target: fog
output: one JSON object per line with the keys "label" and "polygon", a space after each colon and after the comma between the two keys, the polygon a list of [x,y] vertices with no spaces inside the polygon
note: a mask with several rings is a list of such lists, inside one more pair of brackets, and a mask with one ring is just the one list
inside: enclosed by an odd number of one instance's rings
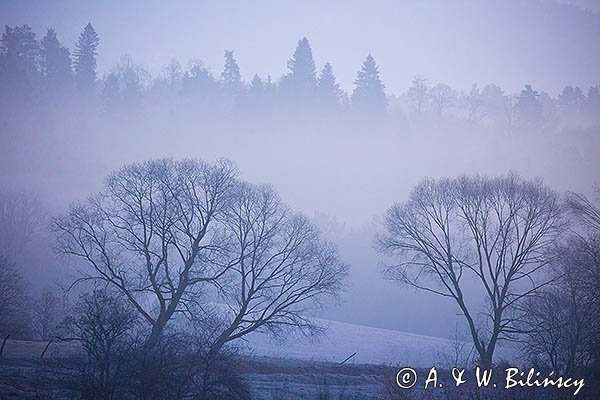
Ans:
{"label": "fog", "polygon": [[[594,12],[592,2],[555,3],[551,1],[501,2],[465,1],[353,2],[338,4],[276,2],[100,2],[88,5],[78,1],[0,3],[0,22],[6,26],[29,24],[39,39],[53,26],[62,44],[71,50],[84,26],[90,21],[100,38],[96,92],[89,101],[62,92],[51,100],[41,95],[43,105],[13,100],[8,92],[3,93],[1,136],[0,185],[7,190],[33,193],[51,214],[63,211],[68,203],[82,200],[102,187],[103,177],[124,164],[164,157],[214,159],[222,157],[235,161],[243,178],[252,182],[272,184],[290,206],[312,218],[339,247],[342,257],[351,267],[350,283],[340,302],[322,316],[335,320],[446,337],[451,334],[458,319],[453,303],[382,280],[378,270],[382,259],[371,246],[383,214],[394,202],[405,201],[412,188],[423,178],[474,174],[501,175],[514,171],[527,178],[541,177],[553,189],[588,194],[600,183],[600,125],[597,111],[578,111],[576,117],[566,112],[558,96],[567,85],[581,88],[584,94],[600,82],[600,15]],[[244,83],[249,84],[255,74],[278,85],[299,39],[309,39],[318,72],[329,61],[343,90],[351,94],[358,69],[369,52],[375,57],[389,102],[384,116],[356,113],[345,97],[330,115],[323,106],[303,108],[282,95],[266,105],[254,103],[237,109],[218,96],[182,97],[176,89],[157,84],[171,58],[178,59],[184,72],[190,60],[199,60],[217,80],[223,67],[223,50],[234,50]],[[491,82],[501,87],[512,110],[499,118],[484,112],[480,118],[469,117],[467,96],[476,82],[480,89]],[[451,104],[417,113],[407,92],[417,74],[425,77],[430,87],[443,82],[456,91]],[[44,284],[70,272],[64,261],[45,255],[23,263],[27,278]],[[111,71],[123,75],[136,70],[135,93],[110,110],[102,90]],[[513,112],[525,84],[537,90],[544,109],[535,120],[520,124]],[[123,93],[130,89],[125,79]]]}

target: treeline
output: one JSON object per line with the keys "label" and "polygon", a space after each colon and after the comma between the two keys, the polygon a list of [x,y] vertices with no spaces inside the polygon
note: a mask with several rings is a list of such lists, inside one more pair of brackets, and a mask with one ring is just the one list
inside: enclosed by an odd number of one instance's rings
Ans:
{"label": "treeline", "polygon": [[567,85],[556,98],[527,84],[519,93],[509,94],[492,82],[482,87],[474,84],[469,92],[461,92],[443,83],[431,84],[425,77],[417,76],[404,93],[397,95],[387,93],[374,58],[369,54],[357,72],[353,90],[349,94],[342,89],[329,62],[319,69],[313,59],[311,46],[306,38],[299,40],[295,51],[287,62],[288,72],[278,79],[255,75],[249,83],[244,81],[233,51],[225,50],[223,71],[216,77],[202,61],[192,61],[185,69],[175,58],[155,77],[125,55],[107,74],[99,77],[96,66],[100,37],[89,23],[79,37],[72,52],[61,43],[54,29],[49,29],[40,41],[28,25],[5,27],[0,50],[0,85],[4,107],[28,104],[53,103],[57,99],[71,98],[80,106],[82,98],[97,105],[109,115],[129,114],[144,107],[151,108],[161,104],[175,103],[210,113],[218,112],[230,118],[264,116],[269,113],[306,113],[329,117],[354,115],[373,117],[398,116],[412,120],[453,118],[471,123],[485,123],[507,129],[544,127],[560,125],[595,126],[600,122],[600,85],[584,89]]}

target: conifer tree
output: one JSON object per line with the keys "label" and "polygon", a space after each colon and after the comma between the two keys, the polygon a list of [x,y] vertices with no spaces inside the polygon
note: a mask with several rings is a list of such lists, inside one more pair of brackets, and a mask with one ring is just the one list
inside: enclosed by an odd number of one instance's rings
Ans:
{"label": "conifer tree", "polygon": [[256,74],[255,74],[250,84],[249,89],[251,96],[262,96],[264,92],[265,88],[265,86],[263,80]]}
{"label": "conifer tree", "polygon": [[219,87],[219,83],[208,69],[204,66],[202,62],[198,62],[187,71],[185,73],[182,80],[182,94],[198,98],[211,99],[218,93]]}
{"label": "conifer tree", "polygon": [[600,111],[600,86],[593,86],[588,89],[587,95],[584,101],[584,109],[588,117],[598,118]]}
{"label": "conifer tree", "polygon": [[259,77],[256,73],[248,86],[248,90],[243,98],[243,107],[247,113],[247,116],[254,118],[258,117],[258,114],[260,114],[259,110],[264,107],[265,103],[266,93],[266,87],[265,83],[262,78]]}
{"label": "conifer tree", "polygon": [[[20,26],[16,26],[13,28],[6,26],[5,31],[2,35],[0,46],[1,69],[5,72],[11,73],[31,75],[36,73],[39,68],[39,57],[40,51],[39,44],[34,33],[27,24]],[[16,78],[17,74],[12,77]]]}
{"label": "conifer tree", "polygon": [[321,72],[318,80],[317,87],[319,98],[322,104],[326,106],[338,106],[343,93],[337,81],[330,63],[326,63]]}
{"label": "conifer tree", "polygon": [[91,24],[92,23],[88,23],[79,37],[74,53],[74,65],[76,76],[76,80],[80,88],[84,90],[89,90],[93,88],[96,80],[96,63],[97,49],[100,42],[98,35]]}
{"label": "conifer tree", "polygon": [[358,71],[356,80],[354,82],[356,86],[351,97],[353,107],[358,110],[371,113],[385,113],[387,102],[387,98],[385,92],[385,86],[379,76],[379,70],[373,57],[369,54],[363,63],[360,71]]}
{"label": "conifer tree", "polygon": [[517,116],[517,121],[520,126],[529,126],[534,125],[540,122],[542,117],[543,108],[538,99],[539,95],[539,92],[533,89],[531,85],[525,85],[525,88],[521,92],[515,105],[515,109]]}
{"label": "conifer tree", "polygon": [[116,114],[121,106],[121,98],[122,98],[119,80],[117,73],[113,72],[104,77],[104,85],[102,91],[102,98],[105,112],[110,113]]}
{"label": "conifer tree", "polygon": [[53,28],[49,28],[41,43],[41,48],[42,70],[47,80],[55,84],[64,84],[72,75],[70,55],[68,49],[62,46],[58,40],[56,33]]}
{"label": "conifer tree", "polygon": [[248,116],[254,119],[259,120],[264,118],[264,111],[273,105],[273,96],[275,92],[275,85],[272,81],[270,75],[263,79],[259,75],[255,74],[248,86],[248,90],[244,93],[242,105]]}
{"label": "conifer tree", "polygon": [[221,82],[224,89],[228,92],[233,94],[237,94],[241,91],[242,85],[240,70],[239,66],[233,55],[233,51],[225,50],[225,63],[223,71],[221,75]]}
{"label": "conifer tree", "polygon": [[585,96],[582,91],[579,87],[566,86],[561,93],[557,98],[558,104],[561,109],[573,112],[574,111],[578,111],[582,106],[585,100]]}
{"label": "conifer tree", "polygon": [[313,58],[312,51],[308,39],[305,37],[299,40],[292,58],[288,60],[287,65],[290,72],[281,80],[281,88],[285,95],[296,98],[305,98],[313,94],[317,86],[316,71],[315,63]]}

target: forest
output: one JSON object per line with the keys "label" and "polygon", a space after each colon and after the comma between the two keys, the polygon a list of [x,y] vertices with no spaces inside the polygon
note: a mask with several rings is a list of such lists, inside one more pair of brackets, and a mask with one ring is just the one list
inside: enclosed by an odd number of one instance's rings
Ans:
{"label": "forest", "polygon": [[2,72],[3,106],[45,117],[52,115],[59,99],[109,118],[126,118],[132,114],[176,104],[177,110],[193,108],[200,115],[231,122],[257,123],[284,117],[304,115],[336,120],[351,118],[381,120],[384,115],[393,124],[405,125],[408,119],[414,123],[420,119],[436,120],[451,119],[457,121],[498,126],[509,131],[555,127],[581,129],[597,125],[598,109],[600,105],[600,89],[598,85],[587,88],[566,86],[555,98],[538,88],[526,84],[519,93],[507,93],[493,82],[483,85],[474,84],[470,90],[465,92],[454,89],[447,84],[431,82],[424,76],[415,76],[406,91],[398,95],[387,94],[375,58],[369,53],[357,72],[353,90],[349,93],[341,89],[331,64],[327,62],[319,69],[315,64],[310,43],[306,37],[300,39],[287,64],[289,72],[280,78],[254,76],[250,82],[243,82],[233,50],[224,50],[224,66],[220,73],[214,73],[198,59],[193,59],[184,68],[177,59],[172,59],[155,77],[125,54],[105,76],[97,76],[96,66],[100,37],[90,22],[83,30],[71,53],[59,40],[56,31],[50,28],[40,40],[28,25],[6,27],[2,37]]}

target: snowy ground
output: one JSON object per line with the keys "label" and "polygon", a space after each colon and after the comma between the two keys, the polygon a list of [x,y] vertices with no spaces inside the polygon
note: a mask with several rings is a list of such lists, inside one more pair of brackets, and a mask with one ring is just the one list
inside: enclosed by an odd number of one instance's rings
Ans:
{"label": "snowy ground", "polygon": [[[321,324],[327,328],[325,334],[315,340],[304,338],[292,337],[283,342],[276,342],[270,339],[268,335],[259,333],[248,335],[248,346],[251,352],[258,356],[281,358],[290,358],[311,361],[341,362],[354,353],[357,353],[347,362],[358,364],[393,365],[411,366],[421,368],[425,368],[451,362],[456,357],[457,343],[446,339],[391,330],[370,327],[335,321],[318,320]],[[498,349],[496,358],[511,359],[515,353],[509,349]],[[463,344],[459,351],[468,353],[471,348],[468,344]]]}
{"label": "snowy ground", "polygon": [[[239,372],[249,386],[253,400],[309,400],[329,398],[349,400],[380,400],[384,382],[391,380],[398,366],[409,366],[426,369],[433,367],[446,368],[457,348],[455,342],[445,339],[340,322],[319,320],[321,324],[328,327],[325,334],[316,340],[290,338],[283,342],[274,342],[265,334],[249,334],[246,351],[255,357],[243,358],[238,366]],[[39,358],[45,347],[46,342],[9,341],[0,360],[0,399],[34,399],[45,398],[68,399],[69,393],[60,391],[60,383],[66,373],[58,367],[48,368],[64,358],[81,350],[75,342],[60,342],[51,344],[44,358],[51,364],[44,365]],[[356,352],[355,356],[343,365],[339,363]],[[510,352],[501,349],[499,356],[505,358]],[[39,384],[49,377],[53,379],[47,384]]]}
{"label": "snowy ground", "polygon": [[[247,336],[243,350],[250,355],[261,357],[293,359],[307,361],[340,363],[355,353],[357,353],[345,363],[377,365],[399,365],[420,368],[428,368],[432,366],[447,366],[458,358],[464,360],[473,347],[466,343],[459,343],[446,339],[392,330],[376,328],[336,321],[318,319],[316,323],[325,328],[325,332],[316,338],[292,336],[284,340],[274,340],[266,333],[253,333]],[[39,357],[47,343],[40,342],[20,342],[16,347],[14,342],[9,339],[4,352],[5,357],[17,359]],[[64,343],[54,344],[49,347],[47,355],[53,357],[74,351],[79,346],[75,343]],[[496,353],[496,359],[513,359],[516,352],[506,348],[499,348]]]}

